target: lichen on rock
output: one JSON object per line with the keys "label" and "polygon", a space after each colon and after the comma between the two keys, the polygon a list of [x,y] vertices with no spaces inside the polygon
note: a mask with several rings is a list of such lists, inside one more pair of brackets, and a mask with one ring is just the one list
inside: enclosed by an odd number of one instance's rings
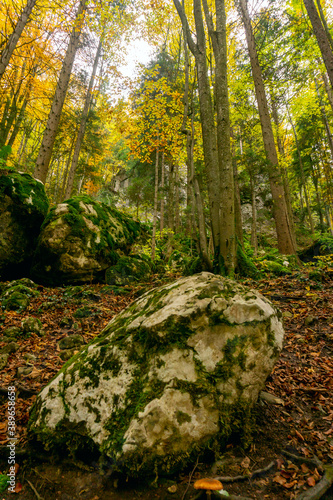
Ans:
{"label": "lichen on rock", "polygon": [[68,361],[57,376],[37,397],[29,424],[30,434],[51,449],[92,446],[111,460],[115,468],[130,475],[160,471],[169,472],[187,464],[200,451],[224,442],[234,433],[241,433],[248,421],[251,410],[271,371],[282,347],[284,333],[280,314],[269,301],[259,294],[229,279],[207,273],[201,273],[149,291],[113,319],[106,328],[81,351]]}

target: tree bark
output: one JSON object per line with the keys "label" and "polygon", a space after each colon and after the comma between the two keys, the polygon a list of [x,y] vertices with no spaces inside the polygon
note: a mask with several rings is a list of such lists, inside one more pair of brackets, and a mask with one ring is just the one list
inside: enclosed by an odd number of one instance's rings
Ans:
{"label": "tree bark", "polygon": [[11,57],[16,47],[18,41],[27,23],[32,11],[34,6],[35,6],[36,0],[28,0],[25,7],[22,12],[14,29],[4,49],[1,53],[0,58],[0,82],[9,62]]}
{"label": "tree bark", "polygon": [[290,123],[292,127],[296,146],[297,151],[298,155],[301,175],[301,178],[304,190],[305,199],[309,220],[311,232],[313,235],[315,231],[314,229],[314,225],[311,211],[307,188],[303,163],[300,149],[298,141],[297,133],[291,115],[290,115],[288,107],[287,106],[287,110]]}
{"label": "tree bark", "polygon": [[216,130],[214,120],[214,113],[209,81],[208,74],[206,52],[206,39],[200,0],[193,0],[193,6],[197,38],[195,43],[192,37],[191,33],[184,10],[178,0],[173,0],[182,23],[186,35],[188,46],[195,58],[197,74],[200,112],[200,117],[202,132],[204,159],[208,193],[213,241],[215,251],[219,252],[220,240],[220,218],[219,214],[220,204],[220,178],[218,164],[217,143]]}
{"label": "tree bark", "polygon": [[76,18],[65,57],[59,77],[53,101],[37,159],[34,174],[35,177],[45,183],[51,158],[53,147],[62,110],[66,95],[72,69],[81,33],[86,5],[87,0],[81,0],[77,13]]}
{"label": "tree bark", "polygon": [[154,201],[153,223],[152,245],[151,254],[152,261],[153,260],[155,259],[156,247],[156,235],[157,217],[158,195],[158,180],[159,158],[159,150],[157,146],[156,150],[155,171],[155,180]]}
{"label": "tree bark", "polygon": [[162,151],[161,166],[161,191],[160,212],[160,230],[161,234],[164,228],[164,195],[165,175],[165,164],[164,151]]}
{"label": "tree bark", "polygon": [[223,266],[229,275],[234,275],[236,266],[235,210],[234,175],[231,155],[229,105],[227,73],[227,53],[226,22],[225,5],[224,0],[215,0],[216,20],[215,28],[208,7],[207,0],[203,0],[203,4],[208,32],[212,42],[213,51],[215,59],[215,92],[217,120],[218,159],[220,182],[220,241],[219,239],[220,252],[223,259]]}
{"label": "tree bark", "polygon": [[304,4],[311,22],[323,59],[330,81],[332,87],[333,89],[333,53],[328,36],[322,23],[315,4],[313,0],[304,0]]}
{"label": "tree bark", "polygon": [[329,84],[328,79],[326,73],[324,73],[323,72],[322,77],[326,91],[330,105],[333,112],[333,91]]}
{"label": "tree bark", "polygon": [[97,70],[99,60],[101,53],[103,40],[101,38],[97,49],[93,65],[93,68],[88,87],[87,91],[83,110],[81,116],[80,123],[80,127],[76,139],[73,157],[72,160],[71,167],[69,171],[67,185],[65,195],[65,199],[70,198],[73,187],[75,174],[79,158],[79,156],[84,136],[88,117],[88,114],[92,99],[92,92]]}
{"label": "tree bark", "polygon": [[257,51],[246,0],[239,0],[239,6],[241,15],[245,30],[253,77],[254,81],[263,138],[264,146],[268,163],[268,171],[272,196],[273,200],[274,214],[279,251],[283,254],[296,254],[295,241],[287,209],[284,190],[279,167],[273,132],[261,70],[258,59]]}

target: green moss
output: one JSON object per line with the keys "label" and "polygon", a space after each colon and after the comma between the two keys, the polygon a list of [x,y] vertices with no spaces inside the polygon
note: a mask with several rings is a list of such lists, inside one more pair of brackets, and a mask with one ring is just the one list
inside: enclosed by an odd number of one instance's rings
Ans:
{"label": "green moss", "polygon": [[[59,207],[52,208],[42,226],[42,231],[35,254],[32,269],[32,274],[41,281],[51,285],[72,281],[83,282],[97,279],[101,281],[104,279],[104,269],[116,263],[119,258],[119,251],[127,252],[140,232],[140,224],[117,210],[83,195],[71,198],[63,203],[68,209],[59,211]],[[89,268],[85,268],[71,276],[72,268],[71,257],[79,255],[78,250],[87,258],[91,258],[101,264],[100,270],[96,270],[93,265],[89,276]],[[53,244],[49,245],[49,234],[52,234],[52,228],[60,219],[65,226],[67,233],[65,239],[60,237],[58,245],[53,237]],[[68,262],[65,260],[68,253]]]}
{"label": "green moss", "polygon": [[240,276],[244,277],[248,277],[256,279],[261,279],[261,274],[255,265],[253,261],[245,252],[238,241],[237,248],[237,266],[236,271]]}

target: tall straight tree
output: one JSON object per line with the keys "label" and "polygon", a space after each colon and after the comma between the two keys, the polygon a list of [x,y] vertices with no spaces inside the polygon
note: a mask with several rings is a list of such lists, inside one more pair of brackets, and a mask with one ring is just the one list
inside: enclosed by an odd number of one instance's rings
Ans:
{"label": "tall straight tree", "polygon": [[315,4],[313,0],[304,0],[304,4],[311,22],[313,29],[315,35],[323,58],[324,63],[326,67],[332,88],[333,88],[333,50],[331,46],[329,38],[320,18]]}
{"label": "tall straight tree", "polygon": [[73,187],[75,173],[77,166],[80,152],[85,132],[88,116],[89,109],[92,101],[93,94],[92,92],[96,75],[99,60],[101,53],[103,41],[103,37],[101,37],[96,53],[93,65],[93,68],[88,87],[87,91],[83,110],[81,116],[80,123],[80,127],[77,136],[75,144],[74,152],[68,177],[67,185],[65,195],[65,199],[69,198],[71,194]]}
{"label": "tall straight tree", "polygon": [[4,73],[19,39],[27,23],[36,2],[36,0],[28,0],[25,6],[9,39],[3,50],[0,55],[0,81]]}
{"label": "tall straight tree", "polygon": [[51,158],[54,143],[66,94],[75,57],[78,47],[86,8],[87,0],[80,0],[80,2],[71,34],[65,57],[59,77],[51,108],[36,163],[34,174],[35,177],[45,183]]}
{"label": "tall straight tree", "polygon": [[257,101],[266,156],[268,163],[268,171],[274,207],[274,216],[276,228],[279,251],[284,254],[296,254],[295,241],[292,227],[288,213],[283,184],[279,167],[278,157],[275,144],[272,125],[268,107],[264,84],[261,69],[259,63],[257,51],[247,4],[247,0],[239,0],[239,9],[245,30],[248,49],[254,82]]}
{"label": "tall straight tree", "polygon": [[223,270],[230,275],[234,273],[236,265],[236,249],[234,203],[234,181],[230,150],[230,135],[229,112],[227,77],[227,54],[225,8],[224,0],[215,0],[216,21],[214,26],[213,17],[208,8],[207,2],[203,0],[203,5],[209,36],[212,42],[215,61],[215,78],[214,87],[216,102],[217,128],[215,124],[214,108],[211,93],[207,67],[207,53],[205,29],[202,9],[201,0],[193,0],[193,8],[196,31],[196,40],[193,39],[184,9],[178,0],[173,0],[183,26],[189,48],[194,56],[196,63],[204,157],[210,208],[210,212],[215,258],[219,271]]}

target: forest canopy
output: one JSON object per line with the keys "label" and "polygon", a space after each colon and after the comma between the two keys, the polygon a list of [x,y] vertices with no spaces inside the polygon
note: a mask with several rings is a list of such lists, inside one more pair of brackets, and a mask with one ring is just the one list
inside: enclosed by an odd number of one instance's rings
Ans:
{"label": "forest canopy", "polygon": [[[151,256],[156,259],[156,238],[164,234],[181,233],[196,240],[203,268],[231,275],[240,269],[240,248],[256,255],[261,245],[275,246],[282,255],[293,255],[311,239],[325,233],[332,234],[333,200],[333,8],[327,0],[277,0],[258,3],[239,0],[232,2],[200,0],[186,1],[87,1],[3,0],[0,9],[0,164],[30,174],[44,183],[51,203],[56,204],[77,194],[87,194],[107,203],[116,205],[135,217],[150,224],[152,229]],[[127,47],[142,38],[154,46],[154,55],[147,65],[139,65],[137,75],[131,78],[122,74]],[[269,236],[261,229],[269,220],[273,228]]]}

